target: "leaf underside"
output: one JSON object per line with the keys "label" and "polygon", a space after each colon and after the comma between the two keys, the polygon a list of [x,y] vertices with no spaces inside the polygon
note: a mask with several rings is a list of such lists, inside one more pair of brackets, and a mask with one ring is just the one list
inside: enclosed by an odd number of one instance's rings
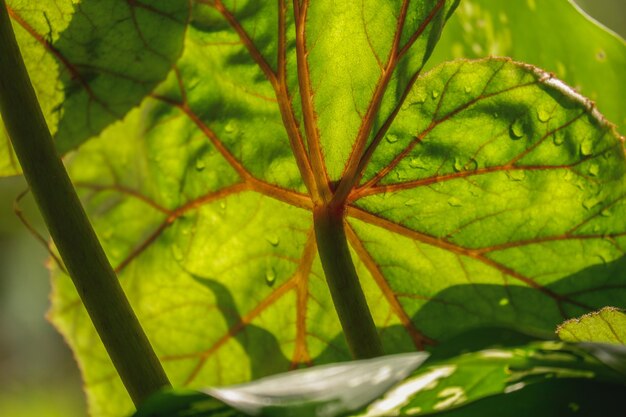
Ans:
{"label": "leaf underside", "polygon": [[614,86],[626,85],[626,42],[617,35],[610,32],[584,14],[572,0],[463,0],[444,32],[430,63],[437,64],[453,58],[479,58],[485,56],[504,56],[535,65],[554,73],[563,80],[597,103],[604,115],[621,127],[626,126],[626,113],[621,92]]}
{"label": "leaf underside", "polygon": [[[37,0],[7,0],[7,7],[25,63],[50,130],[55,137],[57,148],[62,155],[99,133],[114,121],[120,120],[165,78],[180,55],[190,8],[186,1],[152,0],[148,1],[136,0],[105,2],[89,0]],[[1,121],[0,122],[0,177],[19,174],[20,169]]]}
{"label": "leaf underside", "polygon": [[[559,322],[605,305],[624,306],[626,225],[623,145],[614,130],[585,99],[545,72],[504,59],[450,62],[422,75],[422,68],[456,2],[439,0],[391,2],[364,1],[357,5],[323,1],[308,2],[208,1],[196,1],[185,35],[184,52],[167,77],[123,122],[114,124],[67,158],[68,168],[109,257],[138,316],[175,386],[195,387],[236,383],[295,368],[350,359],[317,255],[311,211],[320,194],[346,189],[346,228],[354,262],[387,354],[423,349],[471,327],[491,322],[549,335]],[[55,269],[51,319],[65,336],[82,366],[92,416],[123,416],[132,406],[67,276]]]}

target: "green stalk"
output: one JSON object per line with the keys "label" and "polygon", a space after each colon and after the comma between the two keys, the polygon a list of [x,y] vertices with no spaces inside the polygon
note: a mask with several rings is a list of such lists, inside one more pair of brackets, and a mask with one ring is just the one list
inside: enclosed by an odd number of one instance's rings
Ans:
{"label": "green stalk", "polygon": [[18,48],[4,0],[0,0],[0,111],[22,169],[45,221],[51,236],[57,247],[85,307],[124,384],[135,404],[139,404],[151,394],[170,384],[167,377],[138,320],[131,307],[84,211],[62,162],[55,149],[53,142]]}
{"label": "green stalk", "polygon": [[350,253],[345,232],[343,209],[326,205],[314,208],[314,224],[319,254],[333,301],[347,341],[352,354],[355,359],[364,359],[384,355],[381,342],[357,275]]}

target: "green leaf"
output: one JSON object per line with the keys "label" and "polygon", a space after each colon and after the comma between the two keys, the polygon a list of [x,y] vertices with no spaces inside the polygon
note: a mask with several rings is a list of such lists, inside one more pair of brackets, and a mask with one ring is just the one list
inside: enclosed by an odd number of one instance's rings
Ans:
{"label": "green leaf", "polygon": [[436,64],[454,58],[479,58],[487,55],[508,56],[514,59],[536,65],[548,71],[555,72],[557,76],[597,103],[600,111],[621,127],[626,126],[626,113],[621,92],[613,86],[626,85],[626,42],[588,17],[570,0],[464,0],[447,27],[431,61]]}
{"label": "green leaf", "polygon": [[[455,2],[432,1],[392,3],[369,2],[332,11],[328,1],[293,3],[229,2],[197,2],[183,53],[168,79],[120,124],[112,126],[73,155],[68,167],[109,257],[136,312],[175,386],[193,388],[234,384],[299,367],[342,361],[350,358],[320,264],[312,224],[312,207],[332,195],[345,193],[346,231],[359,277],[387,354],[423,349],[477,325],[499,324],[550,336],[558,323],[604,305],[624,306],[626,286],[623,251],[626,229],[624,151],[618,135],[587,100],[544,71],[503,59],[452,62],[423,75],[419,72]],[[68,278],[55,270],[51,319],[66,337],[80,361],[93,416],[118,416],[132,408]],[[393,72],[380,70],[376,57]],[[397,20],[406,22],[396,37]]]}
{"label": "green leaf", "polygon": [[561,324],[557,329],[557,334],[561,340],[573,342],[585,342],[608,343],[626,345],[626,315],[623,310],[611,307],[606,307],[598,311],[587,314],[579,318],[569,320]]}
{"label": "green leaf", "polygon": [[[43,0],[34,2],[27,0],[8,0],[8,8],[25,62],[50,129],[55,136],[58,150],[64,154],[100,132],[108,125],[121,119],[164,79],[181,53],[184,34],[190,7],[185,0],[118,1],[104,2],[93,0]],[[0,176],[19,174],[19,169],[3,126],[0,130]]]}
{"label": "green leaf", "polygon": [[[587,403],[582,408],[578,397],[562,389],[561,384],[571,390],[572,382],[589,381],[587,395],[598,392],[597,387],[613,391],[624,388],[622,380],[595,358],[576,346],[559,343],[537,341],[527,344],[476,351],[421,366],[425,355],[417,353],[382,357],[378,359],[322,366],[307,370],[295,371],[240,385],[222,388],[204,388],[206,395],[183,391],[169,391],[155,395],[140,408],[134,417],[149,416],[251,415],[291,417],[342,416],[376,417],[381,416],[438,414],[491,397],[508,397],[514,393],[548,385],[548,392],[559,393],[558,406],[547,407],[545,415],[553,416],[556,410],[567,411],[574,404],[579,407],[574,411],[588,412]],[[535,408],[539,404],[535,401],[531,401]]]}

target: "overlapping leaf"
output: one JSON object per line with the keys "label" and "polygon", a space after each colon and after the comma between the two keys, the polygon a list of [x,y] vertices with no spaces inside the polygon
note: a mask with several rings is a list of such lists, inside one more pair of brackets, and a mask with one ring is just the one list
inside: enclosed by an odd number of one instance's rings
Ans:
{"label": "overlapping leaf", "polygon": [[[623,377],[613,371],[596,358],[577,346],[551,342],[532,342],[525,344],[487,349],[455,356],[419,366],[422,360],[419,353],[383,357],[373,360],[330,365],[292,372],[233,387],[204,389],[205,395],[200,393],[170,391],[157,394],[146,402],[134,416],[144,416],[225,416],[336,417],[345,416],[376,417],[422,415],[447,415],[458,409],[458,415],[466,415],[467,406],[471,407],[468,415],[477,415],[473,409],[481,409],[484,415],[524,416],[531,412],[543,416],[595,415],[620,416],[620,402],[616,395],[624,386]],[[548,404],[527,396],[522,404],[516,401],[528,391],[539,397],[549,398]],[[500,401],[499,408],[484,399]],[[581,385],[587,389],[583,397],[579,397]],[[611,350],[604,350],[605,355],[612,355]],[[595,345],[600,351],[605,345]],[[564,391],[559,386],[568,387]]]}
{"label": "overlapping leaf", "polygon": [[[497,323],[549,334],[562,320],[607,304],[622,305],[626,288],[623,253],[626,231],[623,145],[612,128],[589,102],[545,72],[506,60],[457,61],[416,78],[455,2],[431,1],[392,3],[380,9],[380,2],[366,1],[347,10],[332,9],[326,1],[285,3],[205,1],[196,4],[183,55],[166,82],[123,122],[83,146],[70,162],[71,173],[132,304],[175,386],[195,387],[235,383],[298,367],[349,359],[322,271],[312,228],[311,208],[321,193],[346,192],[347,233],[355,264],[387,354],[420,349],[477,324]],[[93,415],[122,415],[131,406],[68,278],[56,272],[52,317],[80,359]]]}
{"label": "overlapping leaf", "polygon": [[563,340],[573,342],[587,342],[606,343],[626,345],[626,314],[621,310],[609,307],[606,307],[598,311],[588,314],[581,317],[569,320],[561,324],[557,329],[558,336]]}
{"label": "overlapping leaf", "polygon": [[[63,154],[76,147],[89,138],[100,133],[106,126],[121,118],[167,76],[181,52],[182,41],[189,12],[189,3],[185,0],[120,1],[104,2],[89,0],[45,0],[39,1],[13,0],[7,2],[18,42],[49,127],[55,137],[58,150]],[[4,129],[0,127],[0,176],[17,174],[19,169]]]}
{"label": "overlapping leaf", "polygon": [[621,126],[626,126],[626,113],[621,92],[613,86],[626,84],[626,42],[617,35],[610,32],[588,17],[570,0],[464,0],[446,28],[431,63],[437,64],[456,57],[479,58],[487,55],[506,56],[535,65],[552,72],[598,104],[600,110],[611,120]]}

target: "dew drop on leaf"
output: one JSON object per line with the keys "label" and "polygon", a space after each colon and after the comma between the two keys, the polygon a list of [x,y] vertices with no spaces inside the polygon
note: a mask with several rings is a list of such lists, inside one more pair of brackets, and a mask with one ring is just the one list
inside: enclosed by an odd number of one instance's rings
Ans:
{"label": "dew drop on leaf", "polygon": [[500,299],[498,304],[503,307],[509,305],[510,301],[507,297]]}
{"label": "dew drop on leaf", "polygon": [[396,173],[396,178],[401,181],[405,180],[408,178],[406,172],[403,170],[397,170]]}
{"label": "dew drop on leaf", "polygon": [[460,199],[456,197],[452,197],[448,200],[448,204],[453,207],[458,207],[462,206],[462,203]]}
{"label": "dew drop on leaf", "polygon": [[176,261],[181,261],[183,258],[183,254],[181,248],[176,244],[175,243],[172,247],[172,252],[173,256]]}
{"label": "dew drop on leaf", "polygon": [[521,181],[525,179],[526,175],[525,171],[523,170],[510,170],[512,171],[507,171],[507,175],[511,180],[516,181]]}
{"label": "dew drop on leaf", "polygon": [[478,167],[478,163],[475,159],[471,158],[463,167],[463,169],[467,171],[472,171],[477,169]]}
{"label": "dew drop on leaf", "polygon": [[589,170],[589,174],[593,176],[597,176],[599,174],[600,168],[598,164],[594,163],[590,165]]}
{"label": "dew drop on leaf", "polygon": [[237,132],[238,128],[236,122],[232,120],[231,120],[225,125],[224,130],[227,133],[233,133]]}
{"label": "dew drop on leaf", "polygon": [[563,174],[563,178],[567,181],[571,181],[573,179],[574,175],[574,174],[570,169],[566,169]]}
{"label": "dew drop on leaf", "polygon": [[587,209],[591,209],[601,202],[597,196],[593,196],[583,201],[583,207]]}
{"label": "dew drop on leaf", "polygon": [[456,172],[459,172],[463,170],[463,163],[457,158],[455,158],[454,165],[453,167]]}
{"label": "dew drop on leaf", "polygon": [[420,169],[424,169],[425,167],[422,161],[419,157],[412,157],[409,161],[409,165],[411,168]]}
{"label": "dew drop on leaf", "polygon": [[203,171],[206,167],[206,165],[204,161],[200,158],[199,157],[196,161],[195,167],[197,171]]}
{"label": "dew drop on leaf", "polygon": [[385,138],[388,143],[394,143],[398,141],[398,136],[393,134],[387,134]]}
{"label": "dew drop on leaf", "polygon": [[268,286],[273,286],[276,280],[276,273],[273,267],[269,267],[266,269],[265,276],[265,280]]}
{"label": "dew drop on leaf", "polygon": [[436,99],[439,95],[440,94],[438,90],[434,90],[433,89],[432,94],[433,99]]}
{"label": "dew drop on leaf", "polygon": [[539,121],[544,123],[550,120],[550,112],[544,108],[539,108],[537,111],[537,116],[539,120]]}
{"label": "dew drop on leaf", "polygon": [[470,87],[469,85],[465,87],[464,91],[469,94],[472,90],[471,85]]}
{"label": "dew drop on leaf", "polygon": [[601,211],[601,216],[605,217],[609,217],[613,214],[612,213],[609,208],[606,208]]}
{"label": "dew drop on leaf", "polygon": [[521,119],[517,119],[511,124],[510,129],[510,135],[512,139],[516,140],[520,139],[524,136],[525,132],[524,123]]}
{"label": "dew drop on leaf", "polygon": [[413,206],[418,204],[418,201],[414,199],[410,199],[404,202],[405,206]]}
{"label": "dew drop on leaf", "polygon": [[275,247],[279,245],[280,241],[279,237],[275,235],[269,235],[265,237],[267,238],[266,239],[269,244]]}
{"label": "dew drop on leaf", "polygon": [[553,143],[557,146],[559,146],[563,144],[565,140],[565,136],[560,132],[555,132],[553,136]]}
{"label": "dew drop on leaf", "polygon": [[413,97],[413,101],[409,105],[422,104],[426,101],[426,92],[420,89],[415,95],[415,97]]}
{"label": "dew drop on leaf", "polygon": [[592,155],[593,151],[593,144],[591,140],[584,140],[581,144],[580,148],[582,156],[588,156]]}

